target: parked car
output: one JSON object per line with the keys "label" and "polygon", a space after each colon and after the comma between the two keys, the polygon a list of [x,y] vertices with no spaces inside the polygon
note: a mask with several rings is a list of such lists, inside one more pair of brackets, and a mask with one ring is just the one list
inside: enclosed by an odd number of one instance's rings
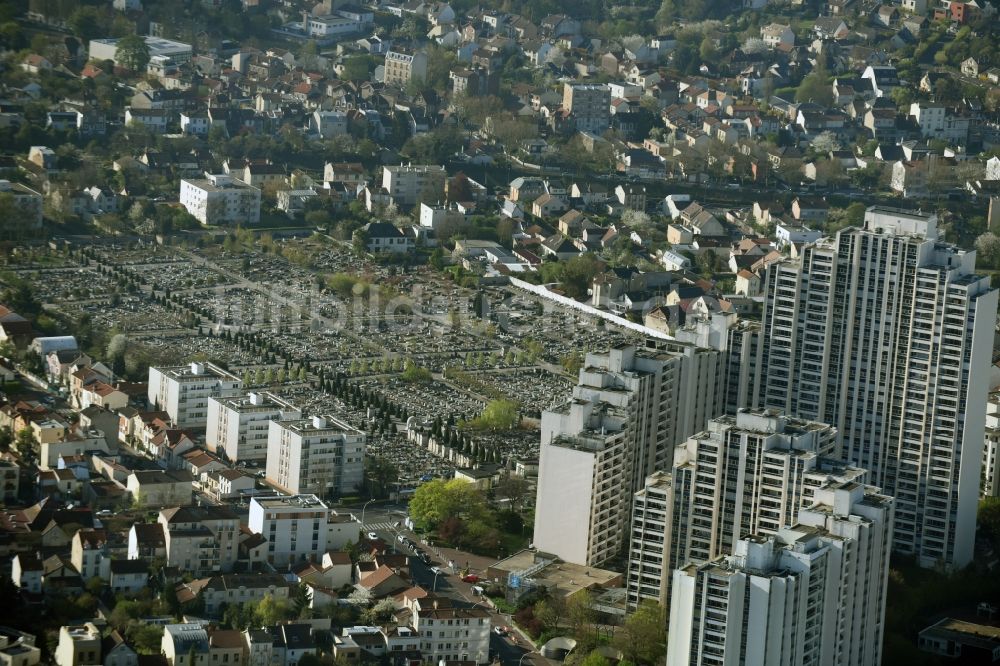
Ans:
{"label": "parked car", "polygon": [[479,582],[480,578],[477,574],[468,574],[462,578],[462,581],[468,583],[475,583]]}

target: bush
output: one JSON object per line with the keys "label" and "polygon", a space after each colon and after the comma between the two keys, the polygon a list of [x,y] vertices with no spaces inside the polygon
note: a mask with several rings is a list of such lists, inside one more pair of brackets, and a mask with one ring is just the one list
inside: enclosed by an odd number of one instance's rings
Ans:
{"label": "bush", "polygon": [[530,606],[518,610],[513,616],[514,621],[534,639],[540,638],[544,627],[543,623],[534,616],[534,607]]}

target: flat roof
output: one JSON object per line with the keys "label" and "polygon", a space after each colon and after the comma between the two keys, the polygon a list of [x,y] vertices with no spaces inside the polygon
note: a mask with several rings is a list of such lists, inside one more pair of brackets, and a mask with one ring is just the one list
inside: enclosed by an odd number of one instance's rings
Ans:
{"label": "flat roof", "polygon": [[283,427],[292,431],[301,433],[316,432],[340,432],[348,434],[363,434],[362,431],[349,425],[345,422],[330,416],[323,416],[309,418],[282,420],[276,421]]}
{"label": "flat roof", "polygon": [[252,186],[234,177],[228,177],[221,186],[209,179],[182,179],[182,182],[186,182],[203,190],[208,191],[222,191],[242,189],[252,190],[257,189]]}
{"label": "flat roof", "polygon": [[210,400],[214,400],[226,407],[238,411],[268,411],[277,408],[282,408],[298,412],[300,410],[288,401],[270,392],[256,392],[260,399],[257,403],[253,402],[249,394],[248,395],[228,397],[211,397]]}
{"label": "flat roof", "polygon": [[165,376],[180,380],[191,379],[195,379],[210,376],[214,376],[239,381],[240,378],[224,369],[212,363],[203,363],[198,365],[198,373],[195,372],[194,364],[190,364],[181,366],[154,366],[153,368]]}
{"label": "flat roof", "polygon": [[262,507],[268,509],[275,509],[279,508],[286,509],[306,508],[311,509],[328,509],[327,505],[314,494],[301,494],[303,495],[284,496],[280,495],[263,497],[252,497],[251,502],[256,503]]}
{"label": "flat roof", "polygon": [[[175,52],[189,52],[193,50],[192,45],[160,37],[148,36],[144,36],[143,38],[150,50],[150,56],[166,53]],[[116,45],[121,38],[103,38],[90,41],[107,45]]]}
{"label": "flat roof", "polygon": [[935,635],[967,645],[982,648],[991,652],[1000,646],[1000,628],[988,625],[984,625],[950,618],[945,618],[937,623],[920,631],[920,636]]}

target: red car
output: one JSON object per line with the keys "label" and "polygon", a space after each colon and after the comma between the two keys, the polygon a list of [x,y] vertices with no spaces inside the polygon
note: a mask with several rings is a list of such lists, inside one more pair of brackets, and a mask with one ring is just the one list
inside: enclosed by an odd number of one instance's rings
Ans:
{"label": "red car", "polygon": [[474,574],[468,574],[462,578],[462,581],[468,583],[475,583],[480,581],[480,577]]}

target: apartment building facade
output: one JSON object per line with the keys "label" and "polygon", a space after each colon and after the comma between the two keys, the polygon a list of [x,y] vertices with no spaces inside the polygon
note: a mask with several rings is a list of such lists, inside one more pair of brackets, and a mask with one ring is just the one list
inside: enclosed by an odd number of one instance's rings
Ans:
{"label": "apartment building facade", "polygon": [[461,608],[448,606],[432,601],[425,605],[421,602],[413,617],[413,626],[420,639],[420,652],[423,663],[432,664],[455,661],[482,663],[489,661],[491,624],[489,613],[483,608]]}
{"label": "apartment building facade", "polygon": [[267,558],[270,563],[278,565],[293,564],[309,559],[318,559],[323,553],[344,548],[350,543],[359,543],[361,524],[348,515],[340,515],[315,495],[301,495],[289,496],[279,496],[255,497],[251,500],[247,525],[251,531],[266,538],[268,542]]}
{"label": "apartment building facade", "polygon": [[432,193],[439,197],[443,194],[447,173],[444,166],[436,165],[402,165],[383,165],[382,186],[396,204],[408,206],[415,205],[418,199],[425,195]]}
{"label": "apartment building facade", "polygon": [[238,548],[240,529],[240,518],[226,506],[187,506],[165,509],[159,513],[158,522],[162,527],[167,564],[196,575],[218,572],[228,573],[232,571],[238,557]]}
{"label": "apartment building facade", "polygon": [[190,214],[206,225],[257,224],[260,220],[261,190],[258,188],[225,174],[207,174],[205,179],[181,179],[179,201]]}
{"label": "apartment building facade", "polygon": [[384,64],[383,82],[387,85],[393,85],[404,87],[412,81],[420,81],[426,79],[427,71],[427,55],[420,51],[410,52],[389,49],[386,53]]}
{"label": "apartment building facade", "polygon": [[669,620],[667,662],[672,665],[747,664],[847,664],[869,666],[881,664],[887,582],[892,538],[893,499],[874,493],[854,482],[817,492],[817,503],[801,512],[798,523],[771,536],[752,535],[738,541],[730,554],[700,565],[691,565],[675,570]]}
{"label": "apartment building facade", "polygon": [[271,420],[301,419],[301,411],[289,402],[269,392],[254,392],[243,396],[221,397],[209,397],[207,408],[206,446],[208,450],[219,455],[232,462],[245,461],[265,461],[267,454],[269,424]]}
{"label": "apartment building facade", "polygon": [[535,546],[541,551],[555,554],[565,561],[595,566],[613,557],[618,551],[623,540],[628,504],[622,491],[630,486],[633,451],[628,425],[629,414],[623,409],[594,400],[574,399],[562,406],[542,413],[542,446],[540,458],[534,539]]}
{"label": "apartment building facade", "polygon": [[211,363],[194,362],[185,366],[159,367],[150,367],[148,385],[148,402],[155,408],[167,412],[175,428],[203,428],[207,425],[208,415],[208,400],[212,397],[236,396],[242,387],[242,380],[235,375]]}
{"label": "apartment building facade", "polygon": [[100,630],[92,623],[88,622],[80,625],[65,625],[60,627],[58,642],[54,656],[54,662],[59,666],[90,666],[102,663],[102,636]]}
{"label": "apartment building facade", "polygon": [[[633,494],[653,471],[670,468],[675,444],[704,427],[709,418],[721,412],[721,381],[724,363],[720,352],[675,342],[651,341],[646,349],[623,344],[605,353],[587,355],[571,399],[543,412],[534,540],[537,547],[570,563],[596,566],[613,556],[624,545]],[[575,519],[568,519],[565,511],[576,511]]]}
{"label": "apartment building facade", "polygon": [[577,131],[593,133],[599,136],[609,128],[611,119],[610,109],[611,101],[611,95],[610,88],[605,84],[592,84],[564,83],[562,109],[569,114]]}
{"label": "apartment building facade", "polygon": [[315,416],[309,419],[270,421],[266,465],[266,480],[288,494],[312,493],[324,497],[331,495],[343,495],[355,492],[363,481],[363,465],[366,442],[365,433],[331,416]]}
{"label": "apartment building facade", "polygon": [[865,471],[830,458],[836,449],[836,429],[824,424],[787,418],[775,411],[741,411],[735,416],[712,418],[707,428],[676,448],[672,472],[650,476],[644,489],[636,493],[632,517],[627,585],[629,606],[634,607],[645,598],[667,604],[672,570],[691,563],[700,564],[731,552],[737,540],[749,534],[772,535],[795,522],[801,510],[813,503],[817,490],[833,483],[864,482]]}
{"label": "apartment building facade", "polygon": [[982,472],[980,493],[982,497],[993,497],[1000,496],[1000,391],[994,391],[990,393],[987,405],[982,463]]}
{"label": "apartment building facade", "polygon": [[895,547],[927,567],[961,568],[972,560],[993,334],[997,316],[997,291],[991,288],[989,278],[975,274],[975,252],[958,249],[939,239],[936,216],[875,206],[866,210],[864,227],[841,230],[835,238],[806,246],[798,258],[771,264],[766,273],[760,372],[767,383],[761,394],[763,404],[801,418],[831,423],[842,437],[841,458],[870,471],[869,481],[896,499]]}

